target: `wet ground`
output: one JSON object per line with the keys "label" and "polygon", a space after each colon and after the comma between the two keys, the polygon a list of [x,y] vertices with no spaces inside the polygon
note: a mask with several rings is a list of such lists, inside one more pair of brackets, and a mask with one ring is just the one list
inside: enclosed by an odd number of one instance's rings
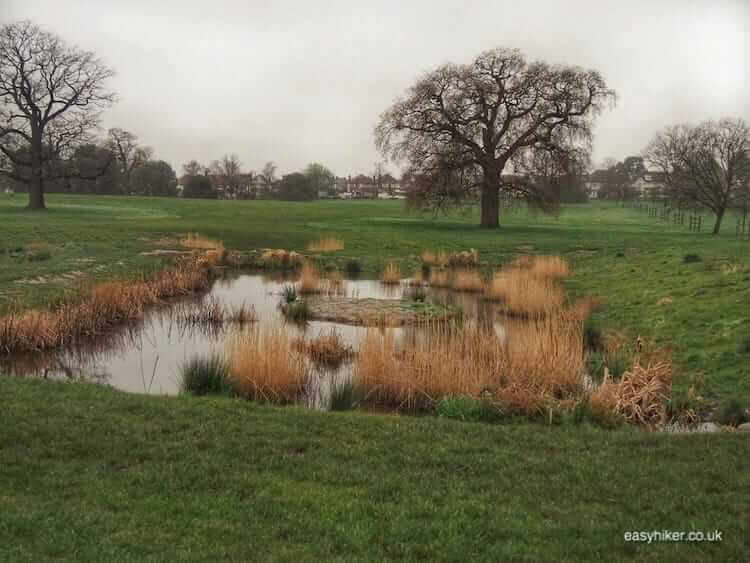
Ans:
{"label": "wet ground", "polygon": [[[128,392],[155,394],[177,394],[180,390],[180,366],[194,356],[223,352],[233,330],[240,330],[231,324],[215,325],[180,323],[175,310],[190,303],[182,303],[149,312],[139,323],[123,327],[99,338],[70,349],[48,353],[0,358],[0,370],[11,375],[34,376],[46,378],[98,381]],[[210,291],[196,299],[213,300],[230,307],[248,306],[254,308],[259,323],[284,323],[279,307],[282,288],[295,280],[289,277],[252,274],[234,274],[215,282]],[[377,280],[345,280],[344,285],[344,298],[387,300],[392,302],[403,298],[409,290],[408,279],[397,285],[385,285]],[[356,350],[360,340],[368,329],[362,326],[326,321],[311,321],[303,325],[292,323],[283,324],[297,337],[311,338],[334,330]],[[476,294],[460,293],[445,289],[426,288],[426,302],[460,308],[467,319],[477,319],[486,316],[488,304],[482,302]],[[347,366],[343,366],[338,374],[320,371],[318,388],[311,390],[311,402],[318,405],[334,377],[345,377]],[[489,317],[499,333],[503,330],[490,311]],[[342,299],[340,295],[332,298],[321,296],[309,298],[315,300]],[[410,329],[395,328],[396,336]]]}

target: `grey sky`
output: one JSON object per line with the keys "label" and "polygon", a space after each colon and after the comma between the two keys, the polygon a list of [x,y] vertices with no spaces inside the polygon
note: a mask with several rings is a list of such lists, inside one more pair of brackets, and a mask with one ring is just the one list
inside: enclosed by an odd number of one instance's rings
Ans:
{"label": "grey sky", "polygon": [[619,96],[617,106],[600,117],[596,129],[594,160],[611,156],[620,159],[641,150],[656,130],[672,123],[732,116],[750,119],[750,0],[612,0],[378,1],[214,1],[0,0],[0,20],[30,19],[81,47],[95,51],[118,72],[111,84],[120,101],[105,114],[103,126],[128,128],[178,170],[191,157],[207,163],[226,153],[237,153],[246,168],[259,170],[267,160],[274,160],[283,174],[301,168],[310,161],[323,162],[338,175],[370,173],[379,157],[371,133],[380,113],[415,80],[418,74],[445,62],[467,62],[481,51],[499,46],[520,48],[529,58],[599,69]]}

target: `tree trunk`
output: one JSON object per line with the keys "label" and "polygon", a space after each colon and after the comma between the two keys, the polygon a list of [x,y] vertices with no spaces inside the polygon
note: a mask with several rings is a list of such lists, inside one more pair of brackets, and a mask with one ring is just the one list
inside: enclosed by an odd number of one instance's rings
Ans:
{"label": "tree trunk", "polygon": [[31,159],[30,178],[28,187],[29,195],[27,209],[36,210],[45,209],[42,158],[42,139],[41,132],[34,128],[32,131],[32,141],[30,145],[30,155]]}
{"label": "tree trunk", "polygon": [[484,178],[481,191],[481,203],[480,201],[481,214],[480,227],[485,228],[499,228],[499,179],[500,173],[493,167],[488,166],[483,168],[483,176]]}
{"label": "tree trunk", "polygon": [[712,233],[712,234],[716,235],[719,234],[720,229],[723,218],[725,212],[725,208],[721,208],[716,214],[716,219]]}

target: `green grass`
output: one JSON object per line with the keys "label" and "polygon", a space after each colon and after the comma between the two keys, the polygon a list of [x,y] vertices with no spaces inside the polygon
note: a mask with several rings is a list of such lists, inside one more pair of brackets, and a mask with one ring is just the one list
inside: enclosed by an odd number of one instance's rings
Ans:
{"label": "green grass", "polygon": [[180,378],[181,390],[186,393],[190,393],[198,396],[210,394],[231,395],[232,391],[232,383],[228,364],[221,354],[212,354],[207,356],[195,356],[186,361],[180,368]]}
{"label": "green grass", "polygon": [[[163,246],[154,241],[176,234],[194,232],[224,241],[227,248],[246,250],[265,247],[281,247],[305,252],[306,244],[325,235],[344,239],[345,249],[322,259],[344,270],[348,262],[356,261],[366,275],[374,276],[391,259],[401,260],[402,271],[413,271],[420,266],[419,254],[425,249],[456,251],[477,247],[486,270],[523,252],[559,253],[572,262],[575,274],[565,285],[572,296],[591,294],[601,297],[606,305],[593,318],[604,330],[616,328],[634,339],[639,335],[657,345],[672,349],[681,374],[674,385],[683,391],[695,383],[708,402],[734,397],[750,402],[750,381],[745,366],[750,363],[750,257],[750,241],[735,238],[733,217],[727,216],[721,236],[699,233],[648,216],[646,212],[605,203],[565,206],[559,217],[532,215],[520,210],[502,218],[502,228],[496,232],[478,229],[476,214],[437,217],[407,213],[401,202],[359,201],[323,201],[307,203],[264,201],[214,201],[156,198],[49,195],[49,211],[42,213],[24,211],[24,197],[0,197],[0,245],[9,250],[33,243],[49,243],[52,257],[42,261],[18,261],[8,252],[0,252],[0,312],[16,301],[28,306],[41,306],[79,287],[82,281],[69,273],[75,270],[95,279],[131,276],[163,266],[163,259],[139,255]],[[48,283],[17,283],[44,275]],[[699,262],[684,262],[685,255],[699,255]]]}
{"label": "green grass", "polygon": [[[527,561],[745,561],[748,553],[748,505],[750,440],[740,434],[668,436],[626,429],[605,431],[590,426],[488,425],[428,417],[397,417],[351,413],[322,413],[294,408],[274,408],[226,398],[156,397],[125,394],[105,387],[0,377],[0,561],[101,560],[374,560],[395,559]],[[662,530],[722,530],[722,543],[625,543],[625,531]]]}

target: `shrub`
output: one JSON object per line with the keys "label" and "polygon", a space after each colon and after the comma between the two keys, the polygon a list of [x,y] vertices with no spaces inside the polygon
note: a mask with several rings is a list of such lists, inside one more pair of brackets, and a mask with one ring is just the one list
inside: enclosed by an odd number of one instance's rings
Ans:
{"label": "shrub", "polygon": [[604,343],[600,325],[590,317],[585,319],[584,324],[583,340],[585,349],[593,351],[600,350],[603,348]]}
{"label": "shrub", "polygon": [[207,356],[199,356],[192,358],[180,367],[181,387],[182,391],[198,396],[212,394],[230,395],[232,391],[232,383],[227,362],[218,353]]}
{"label": "shrub", "polygon": [[499,422],[503,419],[504,415],[503,410],[497,405],[489,401],[475,398],[463,395],[445,397],[438,401],[434,410],[438,416],[448,418],[465,421],[494,423]]}
{"label": "shrub", "polygon": [[297,291],[295,286],[291,284],[286,284],[282,287],[281,292],[283,303],[288,304],[297,301],[298,297]]}
{"label": "shrub", "polygon": [[423,303],[426,301],[427,295],[425,288],[422,286],[411,286],[407,292],[405,292],[404,297],[408,300],[415,302]]}
{"label": "shrub", "polygon": [[742,401],[738,399],[731,399],[722,403],[714,414],[714,421],[722,425],[738,426],[749,420],[746,404]]}
{"label": "shrub", "polygon": [[361,265],[359,261],[355,259],[351,259],[346,262],[345,266],[345,270],[347,274],[350,278],[355,278],[361,273],[362,269]]}
{"label": "shrub", "polygon": [[702,259],[700,255],[692,253],[689,253],[684,255],[683,259],[683,263],[694,263],[702,261]]}
{"label": "shrub", "polygon": [[337,411],[353,410],[359,407],[362,397],[361,391],[353,380],[349,379],[344,381],[333,381],[331,387],[330,410]]}
{"label": "shrub", "polygon": [[306,322],[312,318],[312,311],[308,303],[303,300],[297,300],[290,302],[281,304],[282,313],[286,319],[296,322]]}

